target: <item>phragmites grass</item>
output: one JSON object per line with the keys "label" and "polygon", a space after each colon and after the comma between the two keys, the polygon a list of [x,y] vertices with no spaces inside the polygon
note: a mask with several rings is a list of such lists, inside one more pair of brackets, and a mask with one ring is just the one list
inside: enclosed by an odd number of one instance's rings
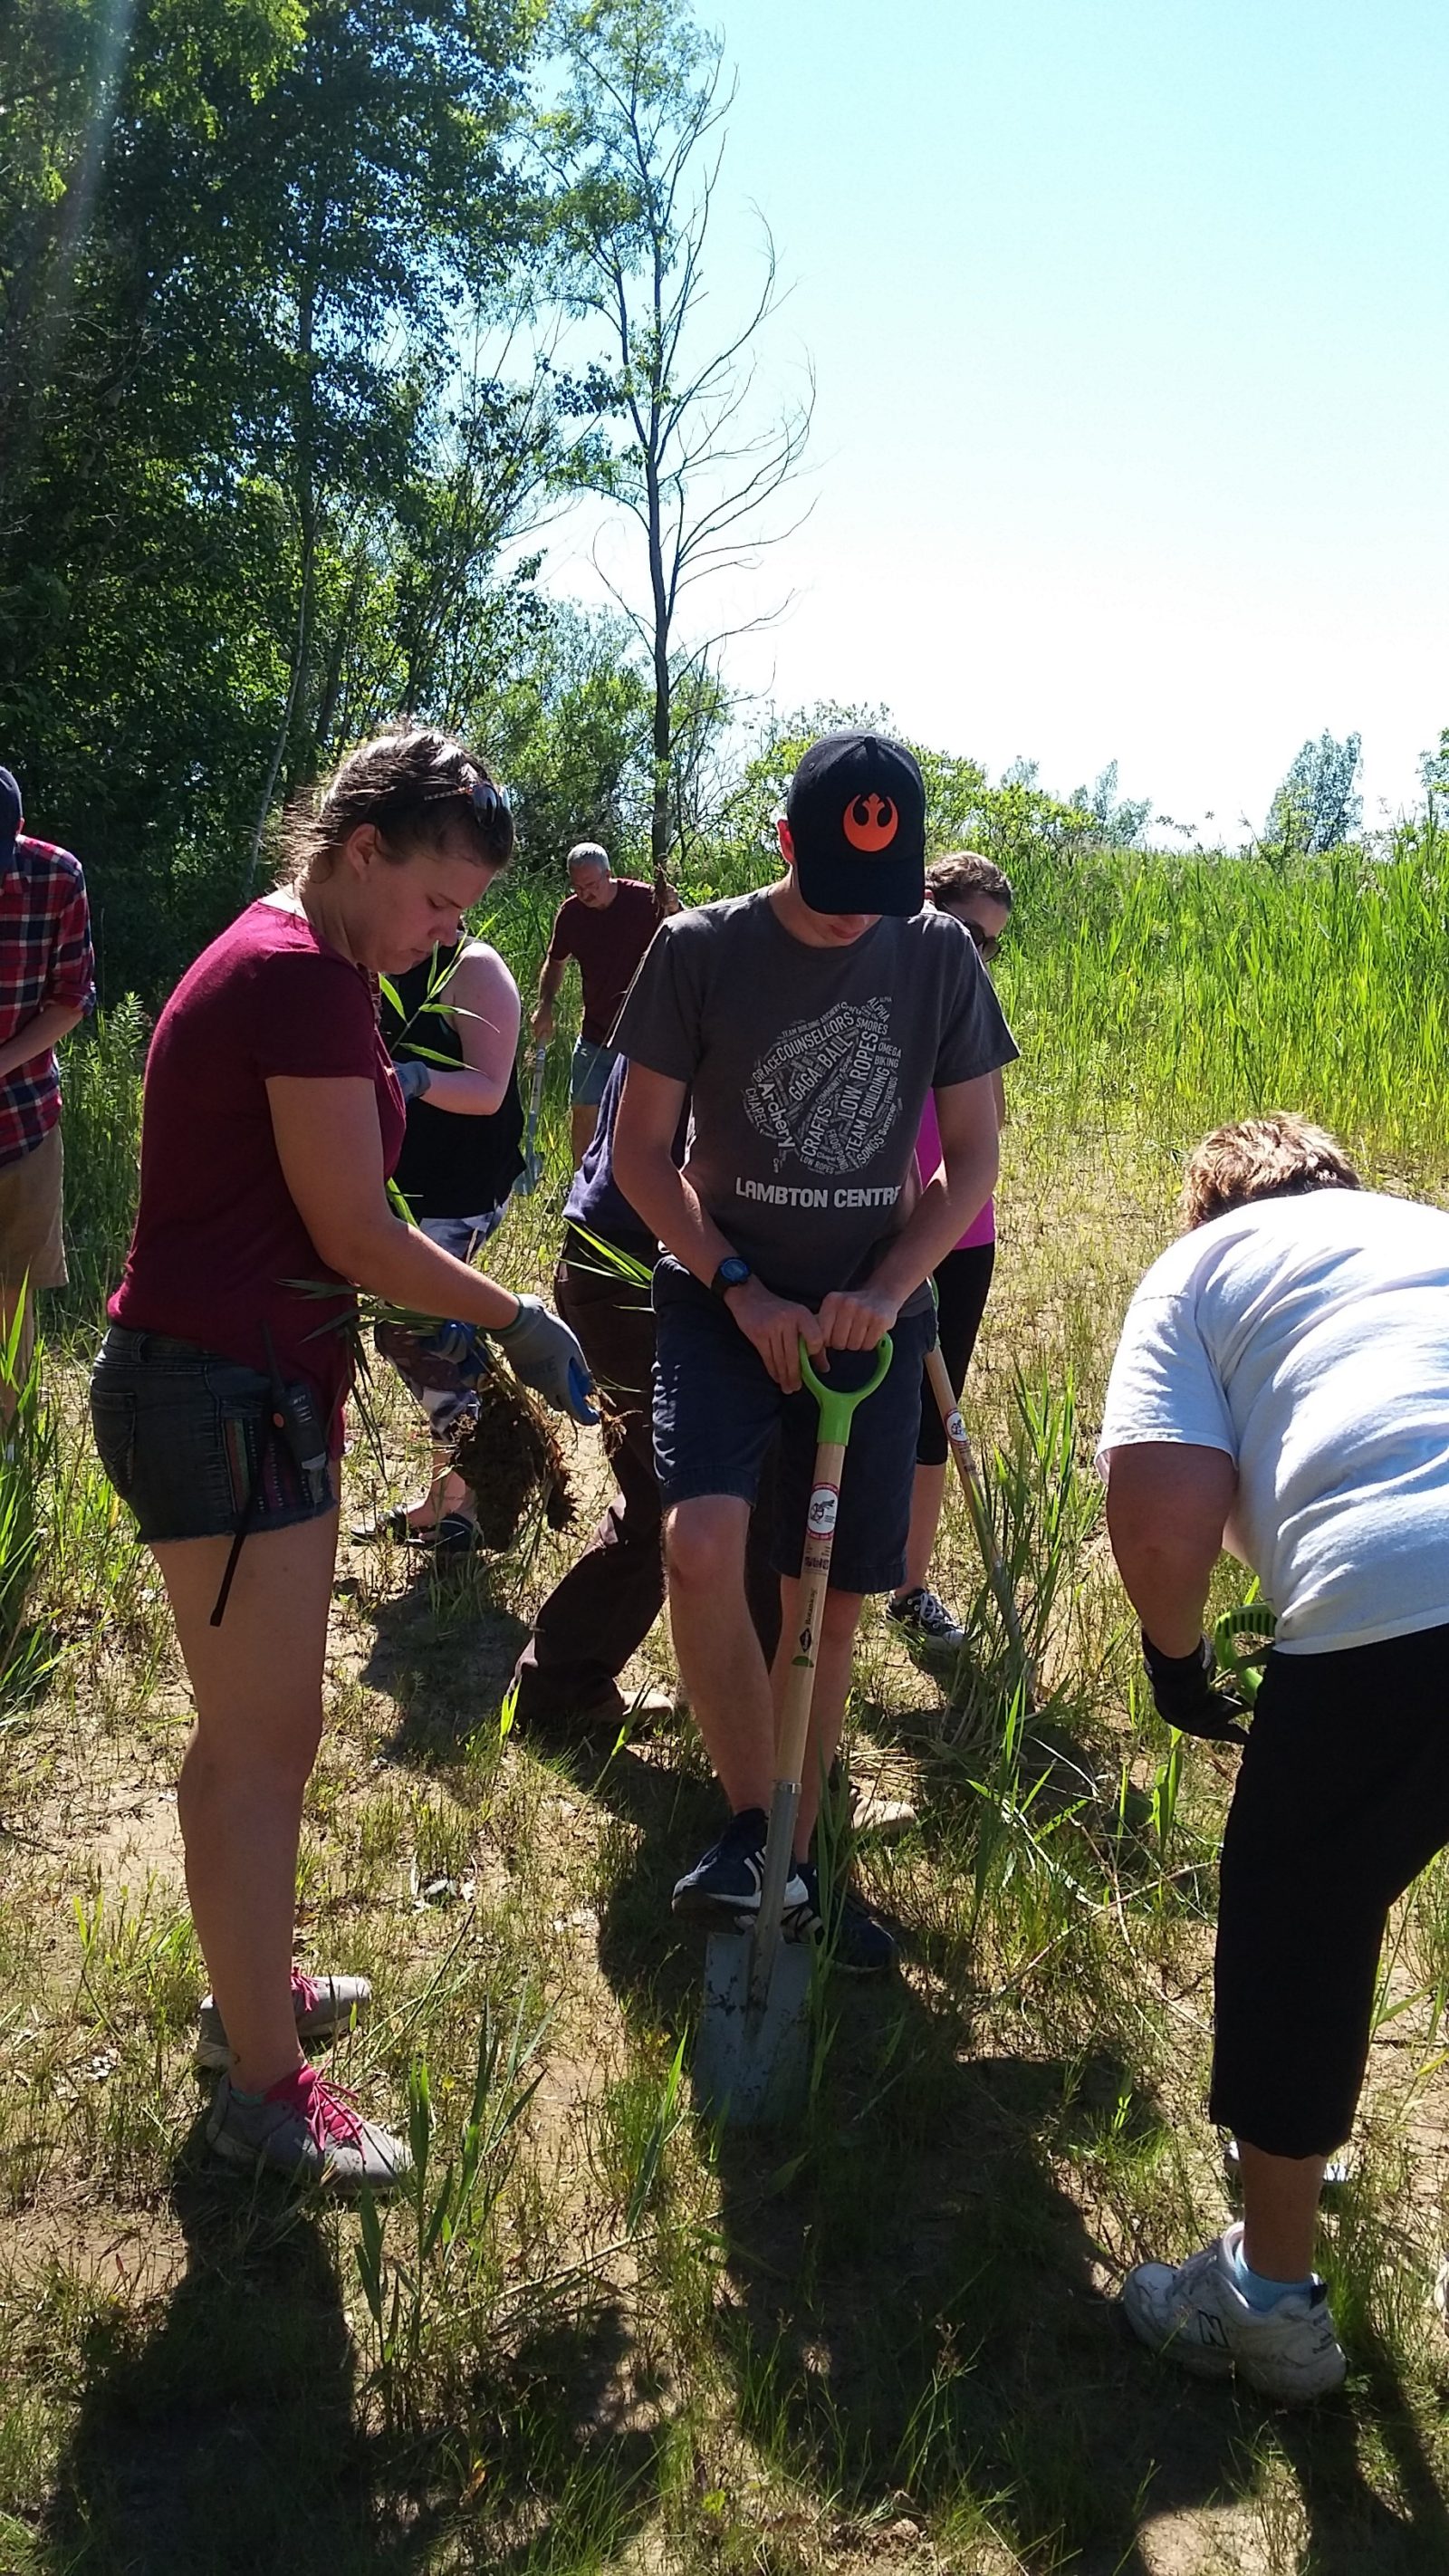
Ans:
{"label": "phragmites grass", "polygon": [[546,1408],[508,1372],[494,1368],[486,1373],[478,1387],[478,1413],[463,1428],[455,1446],[453,1463],[474,1496],[479,1533],[485,1547],[499,1552],[511,1546],[531,1506],[539,1500],[547,1526],[558,1531],[571,1525],[576,1514],[564,1457]]}

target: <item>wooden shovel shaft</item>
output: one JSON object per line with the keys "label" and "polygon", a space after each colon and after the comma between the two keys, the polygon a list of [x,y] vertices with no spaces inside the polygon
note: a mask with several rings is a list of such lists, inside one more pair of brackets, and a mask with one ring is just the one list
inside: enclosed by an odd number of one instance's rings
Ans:
{"label": "wooden shovel shaft", "polygon": [[937,1342],[926,1355],[926,1372],[939,1408],[951,1453],[957,1468],[984,1567],[1022,1677],[1029,1689],[1031,1677],[1020,1620],[1005,1567],[996,1547],[969,1440],[950,1381],[944,1356]]}
{"label": "wooden shovel shaft", "polygon": [[828,1584],[845,1450],[843,1444],[822,1442],[817,1449],[799,1586],[793,1652],[787,1676],[776,1754],[776,1784],[769,1820],[750,1986],[751,2003],[760,2005],[766,1995],[780,1930],[784,1894],[793,1858],[793,1845],[808,1744],[820,1630]]}

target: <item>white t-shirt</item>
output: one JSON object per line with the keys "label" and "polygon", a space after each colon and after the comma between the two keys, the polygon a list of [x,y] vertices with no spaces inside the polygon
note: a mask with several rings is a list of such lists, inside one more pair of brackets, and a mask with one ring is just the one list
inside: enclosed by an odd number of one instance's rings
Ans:
{"label": "white t-shirt", "polygon": [[1254,1204],[1208,1223],[1173,1245],[1148,1272],[1131,1301],[1109,1382],[1098,1464],[1116,1448],[1163,1440],[1223,1450],[1235,1461],[1240,1481],[1225,1544],[1256,1573],[1278,1619],[1277,1644],[1288,1653],[1337,1650],[1449,1623],[1449,1212],[1377,1193],[1331,1189]]}

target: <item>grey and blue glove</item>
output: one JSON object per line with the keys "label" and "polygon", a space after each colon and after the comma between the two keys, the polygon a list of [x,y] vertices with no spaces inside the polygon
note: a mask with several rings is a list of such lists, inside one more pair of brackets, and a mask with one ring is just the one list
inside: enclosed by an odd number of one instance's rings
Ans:
{"label": "grey and blue glove", "polygon": [[393,1068],[406,1104],[425,1096],[430,1087],[432,1069],[424,1060],[412,1058],[401,1061],[393,1060]]}
{"label": "grey and blue glove", "polygon": [[572,1331],[535,1296],[520,1296],[518,1316],[510,1327],[490,1327],[493,1336],[502,1346],[517,1376],[553,1407],[585,1425],[595,1425],[600,1417],[588,1400],[594,1391],[592,1379],[581,1347]]}

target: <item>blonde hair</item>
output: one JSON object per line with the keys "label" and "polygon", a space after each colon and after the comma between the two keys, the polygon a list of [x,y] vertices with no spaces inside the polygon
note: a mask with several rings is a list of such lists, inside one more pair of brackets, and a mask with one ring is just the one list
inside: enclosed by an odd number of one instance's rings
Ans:
{"label": "blonde hair", "polygon": [[[437,851],[451,835],[461,835],[462,854],[495,871],[508,864],[515,832],[507,802],[482,759],[461,742],[437,730],[398,726],[363,742],[347,755],[320,797],[298,801],[284,819],[282,842],[287,871],[294,886],[324,881],[342,844],[359,825],[375,824],[388,847],[387,854],[401,861],[418,841]],[[482,813],[474,788],[496,790]]]}
{"label": "blonde hair", "polygon": [[1303,1194],[1326,1188],[1360,1188],[1360,1177],[1331,1133],[1291,1113],[1270,1113],[1217,1128],[1196,1147],[1186,1162],[1179,1204],[1182,1231],[1190,1230],[1232,1210],[1260,1200]]}

